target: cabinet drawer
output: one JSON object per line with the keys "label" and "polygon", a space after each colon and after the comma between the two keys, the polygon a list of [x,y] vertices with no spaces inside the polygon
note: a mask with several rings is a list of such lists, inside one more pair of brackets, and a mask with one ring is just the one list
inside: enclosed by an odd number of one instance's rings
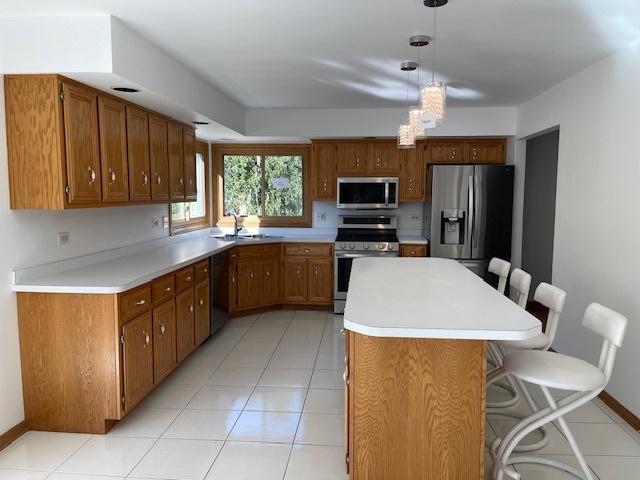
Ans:
{"label": "cabinet drawer", "polygon": [[313,244],[295,243],[285,244],[285,255],[290,256],[331,256],[331,244]]}
{"label": "cabinet drawer", "polygon": [[279,256],[280,250],[280,244],[268,244],[266,245],[256,245],[237,247],[237,255],[239,259],[251,258],[264,257],[275,256]]}
{"label": "cabinet drawer", "polygon": [[427,245],[419,244],[405,244],[400,246],[400,255],[403,257],[427,257]]}
{"label": "cabinet drawer", "polygon": [[175,275],[176,281],[176,292],[180,292],[189,288],[194,284],[194,271],[193,266],[191,266],[178,271]]}
{"label": "cabinet drawer", "polygon": [[175,279],[173,274],[163,277],[152,282],[152,300],[154,305],[157,305],[170,298],[175,294]]}
{"label": "cabinet drawer", "polygon": [[204,260],[195,264],[194,268],[195,272],[195,283],[197,284],[207,279],[209,275],[209,264],[208,260]]}
{"label": "cabinet drawer", "polygon": [[144,285],[120,295],[119,300],[120,318],[122,323],[129,320],[149,310],[151,303],[151,287],[148,285]]}

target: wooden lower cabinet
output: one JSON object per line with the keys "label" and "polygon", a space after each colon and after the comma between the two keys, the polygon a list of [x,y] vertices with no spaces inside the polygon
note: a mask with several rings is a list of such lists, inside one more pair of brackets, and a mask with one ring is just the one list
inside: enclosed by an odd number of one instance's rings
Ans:
{"label": "wooden lower cabinet", "polygon": [[296,257],[285,257],[283,264],[283,302],[292,304],[297,303],[303,303],[307,301],[308,289],[308,284],[307,259]]}
{"label": "wooden lower cabinet", "polygon": [[195,287],[195,325],[194,329],[195,343],[195,347],[199,346],[202,343],[210,336],[210,284],[208,280],[204,280]]}
{"label": "wooden lower cabinet", "polygon": [[260,302],[259,279],[259,261],[252,261],[243,260],[238,262],[237,269],[238,288],[237,293],[237,306],[239,310],[254,308],[258,306]]}
{"label": "wooden lower cabinet", "polygon": [[480,480],[484,478],[485,404],[486,366],[485,341],[374,337],[349,332],[346,351],[348,363],[345,368],[345,440],[347,469],[351,480],[419,480],[428,479],[449,480],[470,479]]}
{"label": "wooden lower cabinet", "polygon": [[141,401],[154,386],[154,359],[152,337],[152,313],[146,313],[122,326],[122,356],[124,384],[124,392],[123,403],[126,410],[130,410]]}
{"label": "wooden lower cabinet", "polygon": [[169,374],[173,371],[177,364],[176,347],[176,311],[174,298],[153,309],[153,345],[154,367],[154,383],[157,384]]}
{"label": "wooden lower cabinet", "polygon": [[177,359],[179,363],[190,354],[195,348],[195,326],[194,289],[190,288],[176,296],[176,327]]}
{"label": "wooden lower cabinet", "polygon": [[308,261],[308,302],[316,304],[326,304],[332,302],[333,285],[332,278],[333,262],[333,258],[310,258]]}
{"label": "wooden lower cabinet", "polygon": [[261,260],[259,264],[260,282],[260,304],[264,306],[279,304],[281,300],[280,289],[281,282],[280,275],[280,258],[274,258],[270,259]]}
{"label": "wooden lower cabinet", "polygon": [[427,245],[419,244],[400,244],[400,257],[426,257],[428,249],[427,250]]}

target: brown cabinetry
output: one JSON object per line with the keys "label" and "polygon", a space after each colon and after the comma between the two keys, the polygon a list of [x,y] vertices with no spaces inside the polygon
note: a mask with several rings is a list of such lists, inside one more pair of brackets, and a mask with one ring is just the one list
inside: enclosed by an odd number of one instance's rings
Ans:
{"label": "brown cabinetry", "polygon": [[259,264],[260,280],[260,305],[265,306],[274,305],[280,303],[280,287],[281,283],[280,278],[280,258],[272,258],[270,259],[261,260]]}
{"label": "brown cabinetry", "polygon": [[425,149],[424,143],[419,143],[415,149],[404,149],[398,151],[400,169],[399,184],[399,197],[400,201],[421,201],[424,199],[425,187],[425,178],[426,174],[424,153]]}
{"label": "brown cabinetry", "polygon": [[376,142],[369,145],[370,150],[369,161],[367,170],[368,174],[375,175],[388,175],[397,176],[399,171],[398,154],[399,151],[395,142],[387,142],[381,143]]}
{"label": "brown cabinetry", "polygon": [[184,181],[175,191],[175,198],[183,201],[185,197],[184,183],[185,167],[190,180],[187,194],[189,199],[195,199],[197,195],[195,152],[195,130],[189,126],[171,122],[178,134],[171,136],[165,118],[105,93],[58,75],[8,75],[4,77],[11,209],[58,209],[107,206],[127,203],[168,202],[170,184],[168,160],[169,142],[173,139],[173,153],[175,158],[174,181]]}
{"label": "brown cabinetry", "polygon": [[319,200],[331,200],[336,198],[336,160],[337,146],[332,143],[319,143],[312,146],[312,172],[313,198]]}
{"label": "brown cabinetry", "polygon": [[280,245],[252,245],[248,246],[238,247],[232,252],[229,263],[231,272],[229,278],[230,283],[229,288],[231,299],[230,303],[233,307],[230,311],[240,311],[280,304]]}
{"label": "brown cabinetry", "polygon": [[368,143],[364,142],[359,143],[340,143],[337,145],[336,170],[338,175],[365,175],[367,171]]}
{"label": "brown cabinetry", "polygon": [[146,313],[125,324],[122,329],[122,357],[124,384],[124,391],[123,402],[125,410],[130,410],[153,388],[154,382],[152,332],[152,317],[150,313]]}
{"label": "brown cabinetry", "polygon": [[102,202],[109,203],[127,202],[129,198],[127,147],[127,141],[125,104],[110,98],[98,97],[98,105],[100,140],[100,149],[102,188]]}
{"label": "brown cabinetry", "polygon": [[153,309],[153,359],[154,383],[157,384],[169,374],[177,366],[176,347],[176,310],[175,303],[172,299]]}
{"label": "brown cabinetry", "polygon": [[467,141],[465,144],[465,162],[472,164],[500,164],[505,163],[506,159],[506,152],[505,154],[506,142],[502,139],[476,139],[478,140]]}
{"label": "brown cabinetry", "polygon": [[400,257],[427,257],[427,245],[419,244],[400,244]]}
{"label": "brown cabinetry", "polygon": [[453,140],[449,141],[429,140],[426,143],[426,163],[430,164],[443,163],[463,163],[464,149],[464,145],[462,141]]}
{"label": "brown cabinetry", "polygon": [[190,354],[195,348],[195,323],[194,290],[191,288],[176,296],[176,329],[177,359],[179,363]]}
{"label": "brown cabinetry", "polygon": [[290,304],[330,305],[332,301],[333,283],[333,264],[332,249],[330,244],[295,244],[285,244],[283,264],[283,304]]}
{"label": "brown cabinetry", "polygon": [[210,285],[208,279],[199,283],[195,288],[195,310],[194,327],[195,345],[196,347],[206,340],[209,336],[210,332]]}
{"label": "brown cabinetry", "polygon": [[309,303],[318,304],[327,304],[331,303],[333,290],[332,283],[332,276],[333,258],[310,258],[308,261],[308,299]]}
{"label": "brown cabinetry", "polygon": [[306,258],[292,257],[285,257],[283,263],[283,299],[284,303],[306,303],[308,296],[308,280],[307,272],[308,262]]}
{"label": "brown cabinetry", "polygon": [[170,189],[170,197],[172,201],[184,201],[185,197],[184,167],[183,146],[183,139],[182,126],[178,124],[170,122],[168,125],[168,141],[169,163]]}
{"label": "brown cabinetry", "polygon": [[238,262],[237,269],[238,286],[237,303],[238,310],[242,310],[257,307],[260,301],[259,288],[259,262],[256,260],[243,260]]}

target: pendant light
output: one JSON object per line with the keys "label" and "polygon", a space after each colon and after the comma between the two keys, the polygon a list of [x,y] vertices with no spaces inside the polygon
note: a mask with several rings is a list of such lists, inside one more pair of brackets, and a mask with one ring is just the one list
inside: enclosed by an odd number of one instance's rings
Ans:
{"label": "pendant light", "polygon": [[441,123],[444,121],[446,112],[446,85],[444,81],[435,81],[436,57],[436,51],[435,47],[436,37],[437,15],[437,8],[446,4],[448,0],[424,0],[425,6],[434,8],[433,37],[432,53],[433,57],[432,66],[432,77],[431,82],[423,84],[420,88],[420,96],[421,106],[424,114],[436,121],[436,123]]}
{"label": "pendant light", "polygon": [[[397,140],[399,149],[413,149],[416,145],[416,141],[415,130],[410,123],[406,123],[399,126]],[[409,76],[411,71],[416,70],[417,66],[416,62],[409,61],[401,62],[401,70],[407,72],[407,105],[409,102]]]}
{"label": "pendant light", "polygon": [[[409,122],[414,132],[416,139],[422,139],[426,138],[426,133],[423,121],[424,112],[421,105],[414,106],[410,106],[408,113]],[[410,46],[417,47],[417,60],[416,64],[417,78],[416,99],[416,103],[420,105],[420,47],[430,45],[431,37],[424,35],[414,35],[410,37],[409,42]]]}

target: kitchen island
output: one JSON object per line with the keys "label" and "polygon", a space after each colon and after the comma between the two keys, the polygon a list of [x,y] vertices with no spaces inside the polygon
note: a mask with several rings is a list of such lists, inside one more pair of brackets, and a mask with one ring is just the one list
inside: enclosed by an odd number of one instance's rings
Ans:
{"label": "kitchen island", "polygon": [[345,395],[345,440],[347,469],[352,480],[482,479],[484,475],[485,397],[486,391],[486,340],[521,340],[534,337],[542,331],[539,321],[454,260],[431,258],[417,259],[395,258],[362,258],[354,262],[344,317],[346,336]]}

